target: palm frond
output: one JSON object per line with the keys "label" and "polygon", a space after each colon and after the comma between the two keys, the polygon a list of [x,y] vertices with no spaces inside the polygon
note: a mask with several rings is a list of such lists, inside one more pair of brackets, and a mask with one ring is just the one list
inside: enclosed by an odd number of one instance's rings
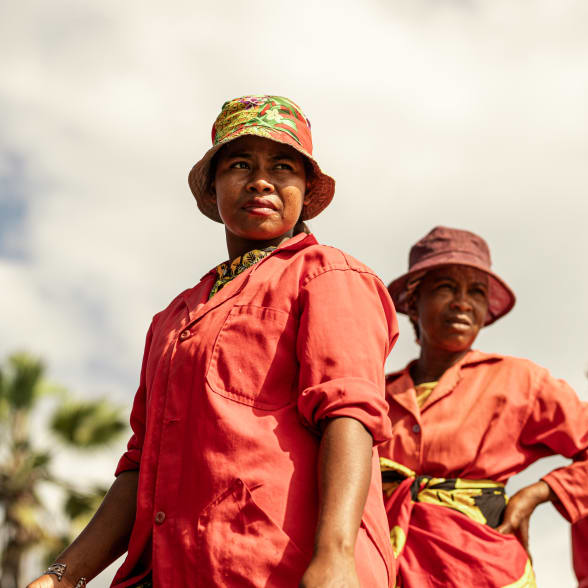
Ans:
{"label": "palm frond", "polygon": [[44,363],[39,359],[25,352],[18,352],[9,356],[6,367],[3,371],[2,384],[2,397],[12,410],[25,409],[30,409],[34,404],[45,369]]}
{"label": "palm frond", "polygon": [[121,410],[104,400],[87,402],[69,402],[58,408],[50,423],[51,429],[62,441],[71,446],[82,448],[89,448],[98,447],[109,443],[119,436],[126,428],[126,423],[121,414]]}
{"label": "palm frond", "polygon": [[64,504],[64,510],[66,514],[72,521],[81,518],[86,518],[94,513],[97,509],[105,496],[107,489],[103,487],[97,487],[87,492],[73,491],[68,492]]}

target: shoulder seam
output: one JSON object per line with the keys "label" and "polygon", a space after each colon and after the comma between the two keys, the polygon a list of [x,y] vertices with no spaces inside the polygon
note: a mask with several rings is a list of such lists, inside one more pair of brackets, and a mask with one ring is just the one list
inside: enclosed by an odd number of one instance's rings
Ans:
{"label": "shoulder seam", "polygon": [[339,264],[332,264],[320,267],[305,276],[301,283],[301,287],[304,288],[313,280],[319,276],[332,271],[352,271],[359,274],[367,274],[375,278],[379,281],[383,283],[381,279],[371,270],[355,267],[351,267],[347,262],[347,265]]}

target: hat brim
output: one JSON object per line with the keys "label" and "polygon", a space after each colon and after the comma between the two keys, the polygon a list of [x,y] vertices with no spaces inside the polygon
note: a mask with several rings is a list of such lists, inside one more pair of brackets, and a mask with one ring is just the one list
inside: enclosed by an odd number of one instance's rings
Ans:
{"label": "hat brim", "polygon": [[315,217],[327,207],[333,198],[335,191],[335,180],[323,172],[314,158],[302,148],[274,137],[268,137],[255,132],[256,127],[251,127],[244,130],[245,132],[230,136],[208,150],[202,158],[194,165],[189,173],[188,180],[190,188],[195,198],[200,211],[209,218],[217,222],[222,223],[215,200],[210,192],[210,165],[215,154],[225,145],[234,140],[246,135],[261,136],[266,139],[290,146],[295,149],[307,159],[313,168],[313,178],[310,190],[305,195],[306,202],[302,210],[302,220],[308,220]]}
{"label": "hat brim", "polygon": [[469,263],[463,260],[453,263],[446,261],[436,264],[427,259],[422,264],[416,264],[406,273],[391,282],[388,286],[388,290],[393,300],[397,312],[408,314],[407,299],[404,295],[408,284],[417,274],[450,265],[458,265],[475,268],[485,273],[489,279],[488,302],[488,312],[484,326],[488,326],[506,314],[514,307],[516,300],[514,293],[506,283],[498,276],[481,265],[474,263]]}

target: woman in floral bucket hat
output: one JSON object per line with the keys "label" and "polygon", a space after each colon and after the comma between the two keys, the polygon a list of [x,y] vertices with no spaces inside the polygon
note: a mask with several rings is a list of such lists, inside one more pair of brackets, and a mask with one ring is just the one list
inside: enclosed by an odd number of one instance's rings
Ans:
{"label": "woman in floral bucket hat", "polygon": [[[553,378],[546,370],[527,360],[471,350],[480,329],[504,316],[513,306],[516,298],[507,284],[491,270],[490,252],[485,241],[471,232],[437,226],[410,249],[409,270],[388,286],[398,311],[409,315],[420,347],[420,356],[401,371],[387,375],[386,390],[393,430],[392,440],[379,446],[386,507],[398,566],[398,585],[407,588],[419,588],[423,586],[534,587],[535,581],[528,552],[529,517],[540,503],[551,501],[567,520],[581,526],[588,512],[588,408],[565,382]],[[574,460],[571,465],[554,470],[539,481],[519,491],[508,501],[503,487],[509,478],[540,458],[557,453]],[[575,537],[579,537],[584,528],[577,526]]]}
{"label": "woman in floral bucket hat", "polygon": [[[279,96],[247,96],[226,102],[212,129],[213,146],[190,171],[189,184],[200,210],[210,219],[224,223],[229,259],[206,274],[196,286],[185,291],[153,319],[147,338],[141,379],[131,415],[133,434],[116,470],[117,479],[97,516],[77,542],[60,556],[55,564],[68,566],[62,580],[71,587],[79,577],[91,578],[112,559],[128,548],[127,556],[112,586],[203,587],[387,587],[395,579],[376,446],[391,437],[384,388],[384,362],[397,337],[396,315],[385,285],[368,267],[335,248],[319,245],[301,222],[319,214],[333,198],[334,182],[313,159],[310,124],[296,103]],[[95,554],[96,531],[100,532],[101,557]],[[53,575],[47,584],[34,583],[34,588],[58,585]]]}
{"label": "woman in floral bucket hat", "polygon": [[259,137],[290,146],[302,155],[306,173],[309,180],[302,209],[301,220],[308,220],[318,215],[332,200],[335,188],[335,180],[322,172],[318,164],[312,156],[313,147],[309,121],[297,105],[287,98],[276,96],[246,96],[225,103],[212,129],[212,146],[200,161],[195,164],[189,175],[189,184],[199,208],[206,216],[218,222],[222,222],[215,199],[211,197],[210,187],[212,178],[211,167],[219,150],[229,143],[240,137],[248,136]]}

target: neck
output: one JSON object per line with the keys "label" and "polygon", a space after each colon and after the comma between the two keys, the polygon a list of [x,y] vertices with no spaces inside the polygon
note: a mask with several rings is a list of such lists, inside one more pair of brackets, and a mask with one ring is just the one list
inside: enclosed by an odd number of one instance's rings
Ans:
{"label": "neck", "polygon": [[424,382],[438,381],[446,371],[461,360],[469,351],[469,349],[461,351],[453,352],[441,349],[424,346],[421,350],[420,356],[411,369],[411,375],[415,384],[417,385]]}
{"label": "neck", "polygon": [[254,249],[261,250],[271,246],[279,246],[280,244],[293,236],[291,231],[285,234],[275,238],[266,240],[256,240],[239,237],[225,230],[226,234],[226,241],[229,258],[232,260]]}

